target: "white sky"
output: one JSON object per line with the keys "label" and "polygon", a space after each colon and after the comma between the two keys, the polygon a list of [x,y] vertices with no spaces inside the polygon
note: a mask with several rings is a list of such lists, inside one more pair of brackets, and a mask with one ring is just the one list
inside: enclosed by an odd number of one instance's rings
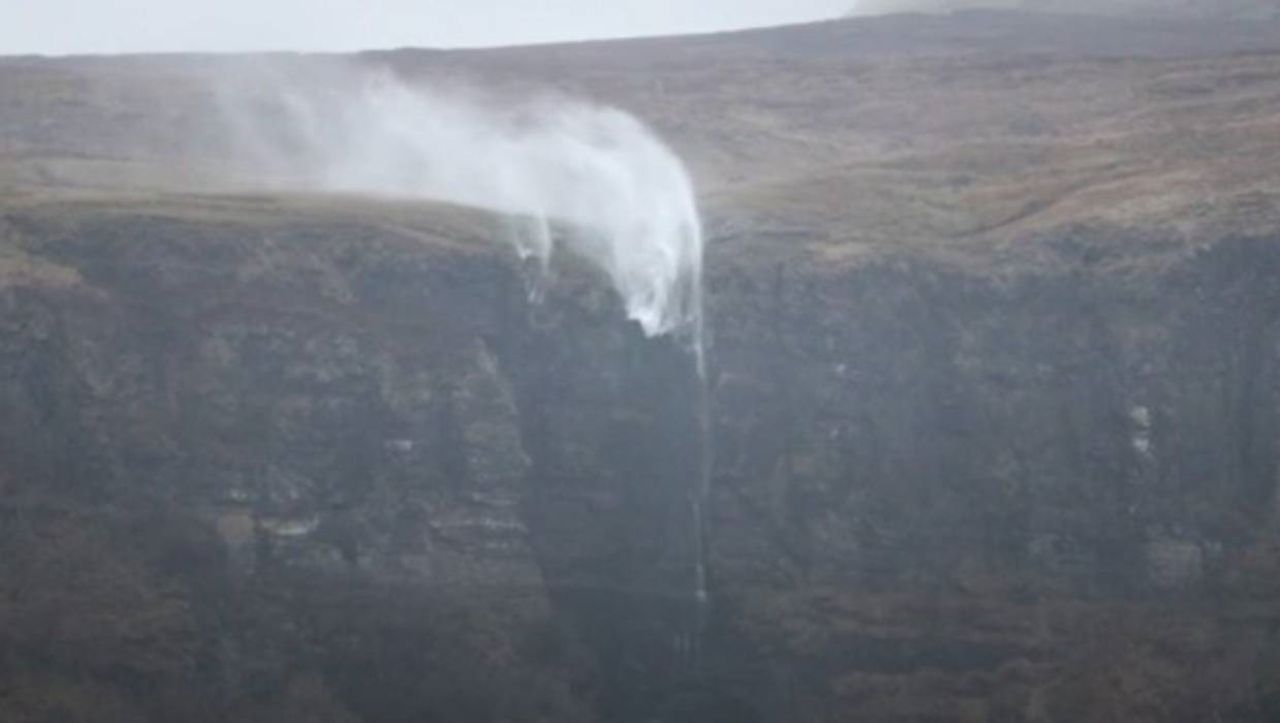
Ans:
{"label": "white sky", "polygon": [[0,0],[0,55],[188,51],[301,50],[347,50],[412,46],[425,47],[487,46],[595,38],[672,34],[790,23],[835,17],[849,10],[857,0]]}

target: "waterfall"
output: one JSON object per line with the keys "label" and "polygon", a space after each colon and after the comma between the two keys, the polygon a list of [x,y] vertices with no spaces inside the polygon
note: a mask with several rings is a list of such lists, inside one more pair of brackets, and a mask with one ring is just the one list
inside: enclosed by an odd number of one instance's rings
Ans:
{"label": "waterfall", "polygon": [[692,179],[680,158],[643,122],[622,110],[550,94],[527,99],[494,98],[472,88],[404,82],[389,71],[350,64],[269,65],[255,64],[250,73],[227,78],[219,94],[228,124],[238,141],[241,175],[267,187],[296,191],[327,191],[443,201],[491,210],[509,221],[507,239],[538,278],[530,285],[530,299],[536,302],[545,290],[545,277],[553,255],[565,249],[607,275],[629,316],[650,337],[671,337],[688,347],[697,387],[693,400],[700,460],[685,493],[689,526],[688,564],[690,616],[678,645],[695,654],[709,605],[705,513],[711,478],[711,429],[703,291],[703,234]]}

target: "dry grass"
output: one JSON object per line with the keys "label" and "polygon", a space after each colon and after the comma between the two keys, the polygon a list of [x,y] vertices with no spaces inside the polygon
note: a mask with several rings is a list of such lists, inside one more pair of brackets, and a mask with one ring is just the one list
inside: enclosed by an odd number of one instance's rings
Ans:
{"label": "dry grass", "polygon": [[[620,105],[652,122],[690,164],[712,222],[802,231],[782,253],[827,261],[865,258],[868,250],[959,255],[975,265],[1010,255],[1040,236],[1079,224],[1151,229],[1186,239],[1273,233],[1280,202],[1280,26],[1214,26],[1168,23],[1153,31],[1135,20],[1123,27],[1094,20],[1037,19],[1003,19],[998,29],[965,21],[905,20],[834,23],[765,33],[451,54],[405,52],[364,57],[360,62],[390,63],[409,78],[465,80],[524,92],[543,86]],[[207,82],[225,62],[192,58],[179,61],[86,59],[67,62],[0,62],[0,128],[0,203],[32,205],[52,196],[88,207],[258,224],[343,218],[422,235],[437,244],[492,236],[492,224],[481,215],[437,204],[397,203],[333,196],[217,195],[226,185]],[[762,242],[738,233],[744,253]]]}

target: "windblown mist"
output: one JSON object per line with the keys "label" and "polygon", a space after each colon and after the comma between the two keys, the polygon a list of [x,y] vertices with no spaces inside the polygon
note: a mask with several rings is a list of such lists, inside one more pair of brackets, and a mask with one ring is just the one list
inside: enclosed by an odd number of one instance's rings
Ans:
{"label": "windblown mist", "polygon": [[439,200],[493,210],[510,218],[510,237],[521,253],[545,265],[560,246],[582,256],[606,272],[623,299],[629,316],[652,335],[676,331],[696,336],[700,327],[702,239],[693,187],[682,161],[638,119],[620,110],[566,98],[545,96],[520,102],[498,101],[471,90],[405,83],[388,72],[339,65],[318,73],[267,72],[234,79],[224,89],[222,107],[234,131],[241,162],[257,183],[281,190],[329,191]]}

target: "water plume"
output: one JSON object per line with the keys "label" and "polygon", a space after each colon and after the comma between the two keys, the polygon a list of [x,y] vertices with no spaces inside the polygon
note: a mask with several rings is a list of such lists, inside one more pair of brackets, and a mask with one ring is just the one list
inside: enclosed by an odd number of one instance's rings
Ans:
{"label": "water plume", "polygon": [[701,286],[703,242],[692,182],[681,160],[637,118],[618,109],[547,95],[517,103],[496,101],[471,90],[406,83],[387,71],[335,64],[324,69],[256,68],[223,92],[223,105],[252,167],[266,183],[291,190],[319,190],[441,200],[505,213],[511,221],[511,239],[522,255],[537,259],[544,267],[562,245],[605,272],[622,298],[628,315],[651,336],[676,332],[691,340],[701,358]]}
{"label": "water plume", "polygon": [[695,658],[708,600],[704,543],[704,505],[710,477],[710,412],[707,389],[702,292],[703,238],[692,181],[680,159],[642,122],[622,110],[549,95],[518,102],[486,96],[472,88],[405,82],[387,71],[342,64],[321,64],[312,59],[232,73],[220,91],[221,105],[256,183],[284,190],[318,190],[446,201],[495,211],[505,217],[508,237],[522,255],[544,270],[561,247],[587,260],[609,276],[629,315],[650,336],[674,334],[688,343],[699,384],[695,407],[703,458],[687,492],[693,550],[689,550],[693,609],[687,632],[679,636],[676,647]]}

